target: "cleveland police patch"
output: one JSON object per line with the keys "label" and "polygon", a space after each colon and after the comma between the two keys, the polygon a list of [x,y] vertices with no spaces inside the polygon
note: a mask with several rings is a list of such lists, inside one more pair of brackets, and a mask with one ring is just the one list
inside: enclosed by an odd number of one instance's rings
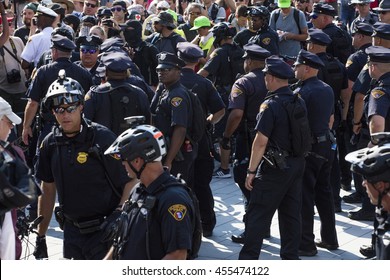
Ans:
{"label": "cleveland police patch", "polygon": [[378,99],[384,95],[385,93],[384,91],[377,89],[375,89],[371,91],[371,95],[376,99]]}
{"label": "cleveland police patch", "polygon": [[265,45],[269,45],[271,41],[271,39],[267,37],[267,38],[262,39],[262,43]]}
{"label": "cleveland police patch", "polygon": [[243,93],[242,90],[236,87],[233,87],[232,92],[231,90],[231,94],[232,98],[233,98],[237,97]]}
{"label": "cleveland police patch", "polygon": [[182,98],[178,97],[174,97],[173,99],[172,97],[171,104],[172,106],[176,107],[180,106],[181,102],[182,102]]}
{"label": "cleveland police patch", "polygon": [[353,61],[351,60],[347,60],[346,64],[346,68],[350,67],[353,63]]}
{"label": "cleveland police patch", "polygon": [[181,204],[176,204],[171,206],[168,209],[168,211],[172,216],[175,220],[180,221],[184,218],[187,212],[187,207]]}
{"label": "cleveland police patch", "polygon": [[261,113],[268,108],[268,104],[267,103],[263,103],[260,105],[259,112]]}

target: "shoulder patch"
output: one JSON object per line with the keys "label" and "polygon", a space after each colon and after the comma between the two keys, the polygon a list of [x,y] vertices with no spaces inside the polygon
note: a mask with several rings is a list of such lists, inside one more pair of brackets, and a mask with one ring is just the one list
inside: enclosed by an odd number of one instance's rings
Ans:
{"label": "shoulder patch", "polygon": [[365,64],[363,68],[363,70],[367,70],[369,68],[368,64]]}
{"label": "shoulder patch", "polygon": [[84,98],[84,101],[88,101],[90,98],[91,100],[91,98],[90,94],[86,94]]}
{"label": "shoulder patch", "polygon": [[180,106],[181,102],[182,102],[182,98],[180,97],[174,97],[173,99],[172,97],[171,104],[172,106],[176,107]]}
{"label": "shoulder patch", "polygon": [[383,91],[378,89],[374,89],[371,91],[371,96],[372,94],[373,98],[378,99],[384,95],[386,93]]}
{"label": "shoulder patch", "polygon": [[235,98],[239,96],[243,93],[238,87],[234,87],[231,92],[232,99],[233,98]]}
{"label": "shoulder patch", "polygon": [[268,37],[263,39],[262,38],[262,43],[265,45],[269,45],[271,41],[272,40]]}
{"label": "shoulder patch", "polygon": [[350,67],[353,63],[353,61],[351,60],[347,60],[346,65],[345,64],[346,68]]}
{"label": "shoulder patch", "polygon": [[168,208],[168,211],[176,221],[182,221],[185,216],[187,212],[187,209],[185,205],[180,204],[176,204],[171,206]]}
{"label": "shoulder patch", "polygon": [[268,108],[268,104],[267,103],[263,103],[260,105],[259,112],[261,113],[267,109]]}
{"label": "shoulder patch", "polygon": [[211,59],[217,56],[219,54],[214,50],[210,55],[210,59]]}

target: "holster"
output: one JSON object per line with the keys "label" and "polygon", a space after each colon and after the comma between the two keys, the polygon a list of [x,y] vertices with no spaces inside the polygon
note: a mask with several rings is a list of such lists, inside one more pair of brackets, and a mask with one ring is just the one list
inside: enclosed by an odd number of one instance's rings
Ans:
{"label": "holster", "polygon": [[54,210],[55,219],[59,225],[59,226],[62,231],[64,226],[65,220],[65,219],[62,206],[56,206]]}

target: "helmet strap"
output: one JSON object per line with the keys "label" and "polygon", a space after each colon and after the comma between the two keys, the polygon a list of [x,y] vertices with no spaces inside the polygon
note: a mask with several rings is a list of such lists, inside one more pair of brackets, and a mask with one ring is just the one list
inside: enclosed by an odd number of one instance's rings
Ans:
{"label": "helmet strap", "polygon": [[134,166],[133,166],[131,162],[128,161],[128,163],[133,172],[136,174],[138,180],[139,179],[140,179],[141,174],[145,168],[147,163],[145,161],[138,172]]}

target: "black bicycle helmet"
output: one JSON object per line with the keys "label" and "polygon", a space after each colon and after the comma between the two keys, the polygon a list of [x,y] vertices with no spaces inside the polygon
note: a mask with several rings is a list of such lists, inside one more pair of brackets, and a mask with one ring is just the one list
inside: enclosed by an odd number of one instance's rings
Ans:
{"label": "black bicycle helmet", "polygon": [[140,156],[146,163],[156,161],[161,161],[164,155],[165,156],[167,151],[164,137],[161,131],[153,126],[149,125],[139,125],[123,132],[105,152],[104,155],[119,155],[122,161],[131,161]]}
{"label": "black bicycle helmet", "polygon": [[390,182],[390,142],[378,145],[371,148],[366,148],[349,153],[345,158],[345,160],[351,163],[351,170],[356,173],[361,175],[369,181],[369,182],[374,183],[381,181]]}
{"label": "black bicycle helmet", "polygon": [[223,39],[228,38],[233,38],[237,33],[237,31],[235,27],[229,23],[227,22],[220,22],[212,27],[210,30],[213,34],[215,38],[215,42],[218,43]]}
{"label": "black bicycle helmet", "polygon": [[263,20],[263,24],[267,26],[270,18],[270,13],[267,7],[263,6],[251,6],[253,7],[248,7],[247,16],[252,17],[261,17]]}
{"label": "black bicycle helmet", "polygon": [[44,99],[43,103],[46,108],[50,110],[53,108],[63,104],[72,104],[77,103],[83,104],[84,100],[84,91],[81,85],[75,80],[66,76],[65,70],[59,70],[59,78],[50,85],[47,94]]}

